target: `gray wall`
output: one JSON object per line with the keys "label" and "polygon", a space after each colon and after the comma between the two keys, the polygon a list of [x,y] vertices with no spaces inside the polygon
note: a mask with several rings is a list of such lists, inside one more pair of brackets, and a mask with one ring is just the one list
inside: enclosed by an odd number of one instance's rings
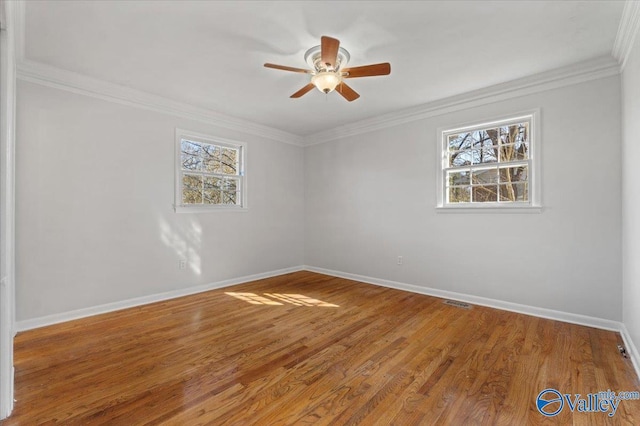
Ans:
{"label": "gray wall", "polygon": [[[621,320],[622,298],[621,270],[620,79],[614,76],[477,107],[309,147],[305,151],[306,264],[320,268],[545,308],[617,321]],[[542,194],[543,212],[538,214],[478,213],[439,213],[435,211],[436,183],[437,129],[526,111],[541,108]],[[404,257],[404,265],[395,264],[399,255]]]}
{"label": "gray wall", "polygon": [[[17,275],[16,304],[18,321],[66,312],[300,265],[303,261],[303,148],[253,136],[244,135],[207,125],[20,81],[18,88],[17,159]],[[220,137],[247,142],[247,176],[249,209],[245,212],[223,212],[188,214],[174,213],[174,143],[176,127]],[[180,270],[178,266],[181,258],[189,259],[188,269]]]}
{"label": "gray wall", "polygon": [[[24,82],[18,88],[17,318],[27,320],[304,264],[321,268],[618,321],[622,319],[621,202],[621,110],[620,77],[610,77],[446,114],[306,148],[289,145],[152,112]],[[534,109],[541,109],[542,213],[437,213],[435,187],[437,142],[436,129]],[[249,210],[241,213],[179,214],[173,212],[174,170],[174,127],[247,142]],[[186,255],[190,262],[187,271],[178,270],[178,260]],[[403,266],[395,264],[398,255],[405,257]]]}
{"label": "gray wall", "polygon": [[638,185],[638,173],[640,169],[640,43],[640,33],[637,32],[635,41],[622,75],[623,125],[623,194],[622,198],[623,212],[623,321],[627,328],[636,348],[640,348],[640,225],[638,221],[640,217],[640,189]]}

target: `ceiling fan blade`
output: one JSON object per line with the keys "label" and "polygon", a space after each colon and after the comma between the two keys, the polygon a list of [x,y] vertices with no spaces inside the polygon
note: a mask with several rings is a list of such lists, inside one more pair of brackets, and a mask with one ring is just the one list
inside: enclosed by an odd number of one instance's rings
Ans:
{"label": "ceiling fan blade", "polygon": [[386,75],[390,75],[391,68],[389,63],[378,63],[380,64],[375,64],[344,69],[342,70],[343,78],[352,78],[373,76]]}
{"label": "ceiling fan blade", "polygon": [[342,82],[336,87],[336,91],[340,93],[346,100],[350,102],[355,100],[361,96],[356,92],[344,82]]}
{"label": "ceiling fan blade", "polygon": [[339,47],[340,43],[339,40],[326,36],[321,36],[321,57],[322,63],[334,69],[336,64]]}
{"label": "ceiling fan blade", "polygon": [[310,91],[314,88],[315,88],[314,84],[310,83],[309,83],[301,89],[290,96],[292,98],[298,98],[302,96]]}
{"label": "ceiling fan blade", "polygon": [[280,65],[268,63],[263,64],[265,67],[270,68],[288,71],[302,73],[310,73],[314,72],[312,70],[297,68]]}

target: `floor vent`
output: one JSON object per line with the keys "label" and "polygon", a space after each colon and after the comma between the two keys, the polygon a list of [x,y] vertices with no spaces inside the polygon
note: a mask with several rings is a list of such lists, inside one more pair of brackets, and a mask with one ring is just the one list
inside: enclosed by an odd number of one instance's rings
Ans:
{"label": "floor vent", "polygon": [[618,344],[617,346],[618,350],[622,357],[627,358],[628,358],[627,352],[623,345]]}
{"label": "floor vent", "polygon": [[472,307],[472,305],[464,302],[453,300],[445,300],[444,303],[448,305],[457,307],[465,309],[471,309]]}

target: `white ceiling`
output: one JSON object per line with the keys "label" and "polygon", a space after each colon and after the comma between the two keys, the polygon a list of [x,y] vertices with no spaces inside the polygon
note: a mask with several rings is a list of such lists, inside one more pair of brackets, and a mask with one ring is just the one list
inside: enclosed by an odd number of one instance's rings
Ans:
{"label": "white ceiling", "polygon": [[[164,1],[28,1],[25,6],[24,55],[27,59],[265,125],[301,136],[313,134],[323,130],[557,68],[593,58],[611,54],[624,5],[622,1],[388,1],[318,2]],[[288,96],[309,82],[307,75],[263,68],[263,62],[306,68],[303,56],[307,49],[318,44],[322,34],[338,38],[351,55],[350,66],[390,61],[392,68],[391,76],[354,79],[348,82],[362,97],[349,104],[337,92],[326,95],[314,90],[298,100]]]}

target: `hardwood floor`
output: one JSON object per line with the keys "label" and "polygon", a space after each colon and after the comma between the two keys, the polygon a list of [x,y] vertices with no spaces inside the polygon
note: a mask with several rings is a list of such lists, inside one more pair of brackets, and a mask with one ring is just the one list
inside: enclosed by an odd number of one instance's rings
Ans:
{"label": "hardwood floor", "polygon": [[300,272],[21,333],[15,338],[16,403],[13,415],[2,424],[99,424],[122,425],[155,424],[190,425],[204,424],[273,425],[305,424],[336,425],[490,424],[511,425],[538,424],[640,424],[640,400],[621,401],[613,418],[604,413],[572,413],[567,404],[556,417],[546,418],[537,411],[535,399],[542,390],[553,387],[562,393],[584,395],[601,391],[640,391],[640,384],[629,359],[622,358],[615,347],[622,341],[616,333],[477,306],[467,309],[446,305],[441,299],[384,288],[308,272]]}

